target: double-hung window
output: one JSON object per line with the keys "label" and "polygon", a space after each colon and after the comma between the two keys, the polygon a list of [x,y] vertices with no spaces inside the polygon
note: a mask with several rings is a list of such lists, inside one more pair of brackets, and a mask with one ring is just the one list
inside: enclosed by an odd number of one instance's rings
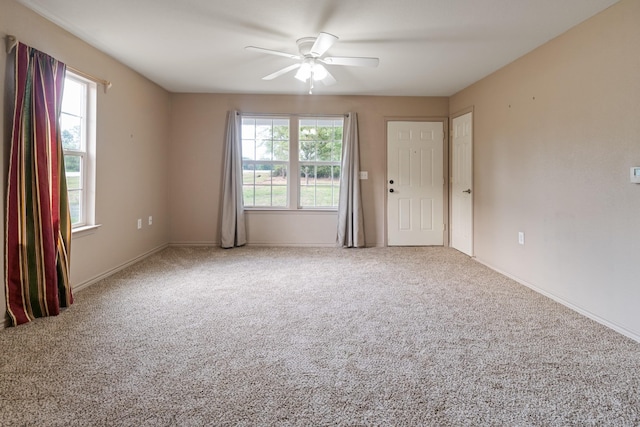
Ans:
{"label": "double-hung window", "polygon": [[336,210],[338,205],[344,117],[315,117],[291,116],[243,116],[242,121],[243,192],[244,206],[248,208],[265,209],[323,209]]}
{"label": "double-hung window", "polygon": [[288,118],[273,118],[243,117],[242,122],[243,191],[243,198],[245,206],[256,207],[275,207],[286,208],[288,204],[288,177],[290,153],[290,123]]}
{"label": "double-hung window", "polygon": [[96,99],[96,84],[72,73],[67,70],[64,86],[60,123],[70,213],[73,231],[94,225],[95,221],[94,207],[95,201],[95,121]]}
{"label": "double-hung window", "polygon": [[300,179],[299,192],[299,207],[304,208],[337,208],[339,197],[342,144],[343,119],[326,119],[306,118],[299,120],[298,145]]}

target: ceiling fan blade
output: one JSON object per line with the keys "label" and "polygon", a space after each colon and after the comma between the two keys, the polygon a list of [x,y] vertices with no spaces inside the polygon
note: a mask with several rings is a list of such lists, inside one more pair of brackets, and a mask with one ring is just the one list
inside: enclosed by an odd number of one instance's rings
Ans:
{"label": "ceiling fan blade", "polygon": [[264,80],[270,80],[275,79],[275,78],[285,74],[301,66],[301,64],[295,64],[288,66],[262,78]]}
{"label": "ceiling fan blade", "polygon": [[325,77],[321,80],[324,85],[329,86],[334,84],[338,82],[336,80],[331,73],[327,71],[326,77]]}
{"label": "ceiling fan blade", "polygon": [[338,39],[338,37],[328,33],[321,32],[316,39],[309,53],[315,57],[318,57],[324,54]]}
{"label": "ceiling fan blade", "polygon": [[293,59],[297,59],[297,60],[301,59],[301,56],[285,52],[267,49],[253,46],[246,46],[245,49],[259,52],[267,54],[281,56]]}
{"label": "ceiling fan blade", "polygon": [[322,62],[329,65],[359,66],[362,67],[377,67],[379,64],[379,58],[367,57],[326,57],[321,59]]}

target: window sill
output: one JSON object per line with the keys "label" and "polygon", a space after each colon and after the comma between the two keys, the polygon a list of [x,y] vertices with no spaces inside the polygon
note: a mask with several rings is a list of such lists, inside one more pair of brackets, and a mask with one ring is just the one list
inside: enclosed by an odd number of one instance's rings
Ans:
{"label": "window sill", "polygon": [[91,225],[79,227],[72,229],[72,237],[74,238],[78,238],[93,234],[97,231],[97,229],[101,227],[101,224],[97,224],[95,225]]}

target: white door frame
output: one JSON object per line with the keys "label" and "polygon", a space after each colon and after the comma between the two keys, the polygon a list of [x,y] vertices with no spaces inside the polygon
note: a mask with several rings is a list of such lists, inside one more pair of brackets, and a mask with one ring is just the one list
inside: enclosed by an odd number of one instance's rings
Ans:
{"label": "white door frame", "polygon": [[[470,155],[471,159],[471,174],[470,178],[471,180],[470,189],[469,187],[471,201],[469,222],[467,225],[470,231],[470,244],[468,252],[463,252],[470,256],[474,256],[474,197],[474,190],[473,186],[474,180],[473,158],[474,130],[473,126],[474,122],[473,114],[474,112],[474,107],[469,107],[453,114],[450,119],[451,126],[449,143],[450,161],[450,166],[451,175],[453,175],[454,171],[453,163],[455,160],[455,151],[453,145],[454,134],[453,123],[455,119],[470,113],[471,115],[471,151]],[[452,228],[456,227],[453,217],[455,213],[452,206],[453,202],[454,180],[453,176],[449,176],[449,210],[450,214],[449,223],[449,238],[450,246],[454,248],[453,243]]]}
{"label": "white door frame", "polygon": [[443,127],[444,136],[443,143],[443,173],[444,177],[443,206],[443,218],[445,230],[443,232],[444,247],[449,247],[449,193],[449,144],[449,117],[444,117],[440,116],[434,117],[408,117],[402,116],[396,117],[392,116],[390,117],[385,117],[384,124],[385,146],[384,155],[385,175],[385,179],[383,183],[384,199],[384,219],[383,230],[384,234],[383,238],[384,246],[388,248],[388,184],[389,178],[387,175],[388,155],[387,157],[388,147],[388,135],[387,137],[388,122],[401,121],[430,122],[441,122]]}

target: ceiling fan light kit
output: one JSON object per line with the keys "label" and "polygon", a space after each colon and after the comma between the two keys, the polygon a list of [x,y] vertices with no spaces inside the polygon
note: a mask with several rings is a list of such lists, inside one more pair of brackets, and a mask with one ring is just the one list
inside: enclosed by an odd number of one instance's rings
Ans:
{"label": "ceiling fan light kit", "polygon": [[328,72],[325,67],[321,64],[317,63],[313,58],[309,59],[305,58],[304,62],[299,66],[297,74],[296,72],[295,78],[301,81],[306,82],[309,78],[313,78],[316,81],[326,79]]}
{"label": "ceiling fan light kit", "polygon": [[377,67],[379,63],[379,58],[363,57],[322,57],[327,51],[338,39],[338,37],[322,31],[317,37],[306,37],[298,39],[296,42],[299,51],[299,55],[292,54],[285,52],[252,46],[246,46],[245,49],[272,55],[281,56],[300,61],[299,63],[288,66],[262,78],[264,80],[272,80],[293,70],[298,69],[295,78],[303,82],[309,82],[309,95],[313,90],[315,81],[320,81],[326,85],[336,84],[336,80],[323,64],[343,66]]}

